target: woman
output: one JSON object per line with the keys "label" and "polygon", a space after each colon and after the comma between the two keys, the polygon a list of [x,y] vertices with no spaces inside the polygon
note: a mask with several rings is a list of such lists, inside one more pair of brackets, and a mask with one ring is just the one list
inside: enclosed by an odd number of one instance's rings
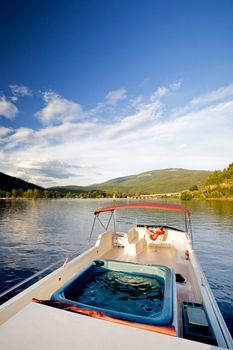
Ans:
{"label": "woman", "polygon": [[164,230],[163,226],[159,226],[153,229],[148,229],[146,225],[145,227],[146,233],[147,233],[152,241],[156,241],[156,239],[160,236],[165,234],[165,230]]}

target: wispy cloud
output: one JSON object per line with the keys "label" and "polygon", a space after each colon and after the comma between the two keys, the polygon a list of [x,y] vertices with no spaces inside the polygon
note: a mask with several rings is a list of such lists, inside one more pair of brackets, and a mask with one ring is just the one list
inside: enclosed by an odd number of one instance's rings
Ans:
{"label": "wispy cloud", "polygon": [[148,104],[144,104],[140,111],[133,114],[125,117],[120,120],[120,121],[115,123],[110,126],[105,127],[105,136],[110,138],[113,137],[117,137],[115,136],[121,137],[133,130],[140,128],[142,129],[145,125],[145,123],[147,127],[149,126],[150,122],[152,122],[161,115],[161,109],[162,105],[157,101],[156,102]]}
{"label": "wispy cloud", "polygon": [[11,96],[10,98],[12,102],[17,102],[18,101],[18,97],[14,96]]}
{"label": "wispy cloud", "polygon": [[167,87],[159,87],[153,94],[151,97],[151,101],[157,100],[157,99],[162,97],[168,94],[169,90]]}
{"label": "wispy cloud", "polygon": [[169,85],[169,88],[172,90],[179,90],[181,87],[181,80],[178,80],[174,82]]}
{"label": "wispy cloud", "polygon": [[0,96],[0,116],[2,116],[8,119],[13,119],[16,115],[18,113],[18,109],[17,108],[11,101],[7,100],[4,96]]}
{"label": "wispy cloud", "polygon": [[233,84],[229,84],[229,85],[221,87],[213,91],[208,92],[201,95],[192,99],[191,101],[184,106],[177,108],[175,108],[172,112],[173,117],[176,117],[183,114],[186,114],[195,110],[197,110],[202,109],[211,105],[225,101],[230,100],[233,98]]}
{"label": "wispy cloud", "polygon": [[108,93],[105,97],[106,102],[109,104],[114,105],[121,101],[125,100],[127,97],[127,93],[126,89],[122,88],[121,89],[115,90],[108,92]]}
{"label": "wispy cloud", "polygon": [[176,81],[167,86],[159,87],[152,95],[150,99],[152,100],[150,101],[154,101],[163,97],[169,94],[170,92],[179,90],[181,86],[181,81]]}
{"label": "wispy cloud", "polygon": [[220,88],[214,91],[209,92],[198,97],[193,99],[190,104],[194,106],[197,106],[205,104],[223,100],[233,96],[233,84],[230,84],[230,85],[223,87]]}
{"label": "wispy cloud", "polygon": [[24,85],[10,85],[9,88],[10,86],[11,91],[14,96],[14,97],[18,97],[31,96],[32,94],[32,90],[28,87]]}

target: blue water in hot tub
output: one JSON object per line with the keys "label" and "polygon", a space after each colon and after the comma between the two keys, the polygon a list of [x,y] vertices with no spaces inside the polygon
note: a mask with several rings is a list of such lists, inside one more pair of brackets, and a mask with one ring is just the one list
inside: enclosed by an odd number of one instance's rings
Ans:
{"label": "blue water in hot tub", "polygon": [[52,295],[51,300],[64,302],[82,308],[95,310],[106,314],[113,317],[123,319],[128,321],[156,325],[166,325],[171,323],[173,318],[173,272],[168,267],[160,265],[148,265],[119,261],[101,259],[93,261]]}
{"label": "blue water in hot tub", "polygon": [[92,276],[88,282],[78,294],[72,298],[73,300],[85,304],[101,308],[118,311],[130,314],[136,314],[142,316],[152,316],[157,313],[160,312],[163,304],[164,294],[164,281],[162,278],[148,275],[140,275],[133,273],[115,271],[111,271],[101,268],[99,268]]}

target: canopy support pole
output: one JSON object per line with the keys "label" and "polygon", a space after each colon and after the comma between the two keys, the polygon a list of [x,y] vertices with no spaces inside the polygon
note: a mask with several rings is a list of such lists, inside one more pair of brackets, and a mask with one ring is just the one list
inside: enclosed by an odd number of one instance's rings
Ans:
{"label": "canopy support pole", "polygon": [[[99,222],[104,229],[106,231],[107,231],[112,218],[114,213],[114,211],[112,211],[110,217],[106,226],[106,228],[100,219],[99,217],[99,213],[97,214],[95,214],[95,215],[91,231],[88,242],[88,244],[90,244],[91,238],[93,233],[96,220],[97,218]],[[114,230],[115,228],[115,217],[114,219]]]}
{"label": "canopy support pole", "polygon": [[93,232],[96,220],[97,214],[96,216],[95,214],[94,219],[91,231],[88,242],[88,246],[90,243]]}
{"label": "canopy support pole", "polygon": [[[109,219],[108,223],[105,229],[106,229],[106,232],[108,228],[114,213],[114,210],[113,212],[112,210],[111,215]],[[114,219],[114,221],[115,221],[115,220]]]}

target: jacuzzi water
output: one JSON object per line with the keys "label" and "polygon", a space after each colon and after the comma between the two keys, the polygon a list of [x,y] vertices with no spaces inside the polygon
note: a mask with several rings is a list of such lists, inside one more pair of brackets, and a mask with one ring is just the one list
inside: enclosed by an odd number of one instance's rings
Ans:
{"label": "jacuzzi water", "polygon": [[146,265],[105,259],[93,261],[73,278],[52,295],[51,300],[65,302],[82,308],[95,310],[106,314],[113,317],[122,319],[133,322],[138,322],[155,325],[166,325],[172,322],[173,314],[173,273],[168,267],[160,265]]}
{"label": "jacuzzi water", "polygon": [[130,314],[135,314],[143,316],[151,316],[156,313],[160,312],[163,304],[164,294],[164,279],[155,276],[145,275],[140,275],[133,273],[110,271],[100,267],[92,276],[86,285],[77,294],[73,299],[78,302],[100,308],[119,311]]}

